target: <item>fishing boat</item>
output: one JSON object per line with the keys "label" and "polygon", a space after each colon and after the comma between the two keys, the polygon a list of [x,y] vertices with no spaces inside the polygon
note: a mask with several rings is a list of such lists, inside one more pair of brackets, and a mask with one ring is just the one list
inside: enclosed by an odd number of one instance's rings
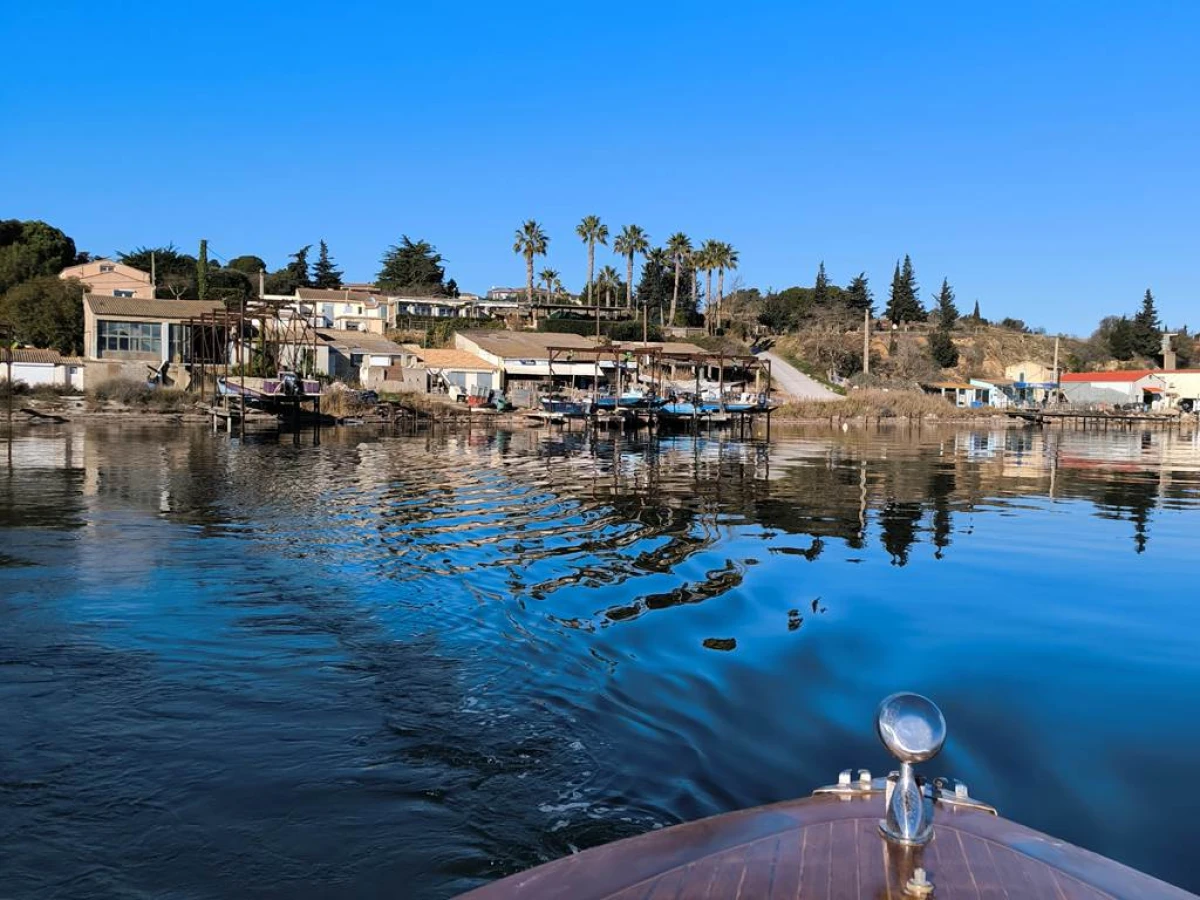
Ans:
{"label": "fishing boat", "polygon": [[833,784],[818,788],[810,797],[709,818],[594,848],[488,885],[465,895],[473,900],[513,900],[519,898],[590,900],[658,900],[662,898],[890,898],[908,900],[996,897],[1027,898],[1134,898],[1173,900],[1195,896],[1121,864],[1007,820],[994,807],[971,796],[964,783],[916,774],[915,766],[936,757],[947,736],[945,719],[935,703],[918,694],[898,693],[883,700],[874,723],[881,741],[900,766],[882,779],[865,770],[843,770]]}
{"label": "fishing boat", "polygon": [[315,379],[305,379],[295,373],[282,372],[275,378],[245,376],[217,377],[216,382],[218,394],[225,396],[236,396],[243,395],[249,400],[271,399],[289,397],[311,398],[322,395],[320,382]]}
{"label": "fishing boat", "polygon": [[578,418],[587,415],[587,407],[585,403],[556,395],[542,397],[539,404],[543,412],[556,416]]}
{"label": "fishing boat", "polygon": [[635,389],[623,393],[618,396],[610,395],[601,395],[596,397],[594,403],[597,409],[606,410],[611,410],[619,408],[628,409],[645,409],[658,405],[662,402],[652,394]]}

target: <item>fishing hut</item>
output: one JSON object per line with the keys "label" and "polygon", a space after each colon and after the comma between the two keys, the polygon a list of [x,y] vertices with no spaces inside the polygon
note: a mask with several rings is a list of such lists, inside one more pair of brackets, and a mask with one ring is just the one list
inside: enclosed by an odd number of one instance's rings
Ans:
{"label": "fishing hut", "polygon": [[274,427],[287,420],[296,428],[302,420],[320,421],[321,382],[315,377],[320,340],[307,318],[260,300],[241,303],[237,309],[219,309],[192,317],[186,323],[188,358],[184,361],[211,417],[214,431],[223,426],[231,434],[236,427],[243,436],[248,425]]}
{"label": "fishing hut", "polygon": [[[771,361],[751,355],[714,352],[689,344],[623,342],[581,347],[554,346],[548,349],[552,379],[556,363],[576,368],[581,363],[593,366],[590,396],[574,391],[544,402],[540,412],[548,421],[565,422],[573,418],[582,419],[595,427],[672,427],[693,430],[732,427],[747,436],[759,414],[769,417],[774,408],[769,399],[771,383]],[[601,393],[600,384],[607,379],[607,392]]]}

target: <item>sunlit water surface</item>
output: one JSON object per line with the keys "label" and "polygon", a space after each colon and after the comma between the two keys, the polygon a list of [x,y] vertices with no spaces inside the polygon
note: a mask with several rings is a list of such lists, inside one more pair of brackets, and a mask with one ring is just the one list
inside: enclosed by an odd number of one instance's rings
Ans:
{"label": "sunlit water surface", "polygon": [[240,443],[206,431],[125,426],[26,430],[0,449],[0,886],[3,897],[445,896],[583,847],[722,811],[804,795],[848,766],[889,767],[871,726],[877,700],[902,687],[935,697],[949,720],[950,741],[930,771],[956,775],[1011,817],[1198,891],[1196,747],[1200,746],[1200,445],[1190,433],[885,430],[776,434],[770,444],[712,438],[617,442],[544,432],[389,435],[357,430]]}

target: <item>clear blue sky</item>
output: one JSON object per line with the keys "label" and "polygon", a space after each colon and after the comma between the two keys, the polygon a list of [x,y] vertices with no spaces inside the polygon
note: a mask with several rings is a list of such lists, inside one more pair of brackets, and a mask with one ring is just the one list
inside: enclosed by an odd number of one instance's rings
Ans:
{"label": "clear blue sky", "polygon": [[572,229],[584,214],[597,213],[613,228],[635,221],[660,242],[673,230],[730,241],[740,251],[744,284],[764,288],[810,283],[820,259],[838,284],[864,269],[882,301],[896,258],[911,252],[925,301],[946,274],[966,312],[977,297],[986,316],[1012,315],[1054,330],[1086,334],[1103,314],[1133,311],[1150,285],[1168,322],[1200,325],[1200,2],[831,3],[331,3],[7,3],[0,24],[0,217],[45,218],[95,254],[170,242],[191,250],[202,236],[223,257],[255,252],[277,267],[291,250],[324,237],[350,280],[372,279],[382,250],[404,233],[434,242],[465,291],[524,282],[523,263],[511,253],[513,231],[524,217],[542,220],[552,238],[548,261],[575,288],[583,282],[586,256]]}

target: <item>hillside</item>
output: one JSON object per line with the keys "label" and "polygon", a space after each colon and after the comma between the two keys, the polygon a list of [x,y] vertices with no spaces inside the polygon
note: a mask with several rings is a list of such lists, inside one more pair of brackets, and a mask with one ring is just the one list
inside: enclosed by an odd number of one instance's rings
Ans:
{"label": "hillside", "polygon": [[[1055,337],[1024,333],[991,326],[955,330],[952,336],[959,353],[959,362],[954,368],[940,369],[929,359],[927,330],[900,331],[894,334],[879,332],[871,336],[871,374],[881,381],[907,381],[937,378],[1001,378],[1007,366],[1028,360],[1051,364],[1054,358]],[[783,356],[798,360],[823,373],[831,369],[846,378],[861,372],[862,332],[838,333],[809,331],[776,338],[773,349]],[[1061,338],[1059,350],[1059,364],[1065,371],[1073,361],[1087,356],[1087,342],[1074,338]]]}

